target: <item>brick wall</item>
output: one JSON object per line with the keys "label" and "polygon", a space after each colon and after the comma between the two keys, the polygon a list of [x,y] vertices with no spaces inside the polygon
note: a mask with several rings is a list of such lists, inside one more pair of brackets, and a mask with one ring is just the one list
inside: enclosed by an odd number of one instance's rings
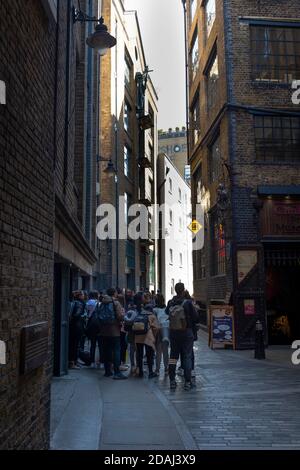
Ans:
{"label": "brick wall", "polygon": [[[1,17],[0,29],[0,54],[0,80],[5,80],[7,87],[7,106],[0,106],[0,233],[1,239],[0,252],[0,338],[6,342],[8,353],[7,366],[0,366],[0,449],[46,449],[49,441],[49,411],[51,364],[50,360],[53,266],[53,226],[54,220],[53,165],[54,149],[53,128],[54,116],[55,42],[56,28],[54,22],[48,20],[40,1],[0,0]],[[25,325],[32,324],[41,321],[49,321],[49,359],[43,367],[24,377],[19,376],[20,329]]]}

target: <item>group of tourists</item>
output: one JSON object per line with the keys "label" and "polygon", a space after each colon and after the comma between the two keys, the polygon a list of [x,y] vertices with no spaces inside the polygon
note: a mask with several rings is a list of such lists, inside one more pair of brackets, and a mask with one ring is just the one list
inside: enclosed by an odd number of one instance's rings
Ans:
{"label": "group of tourists", "polygon": [[[181,282],[175,285],[176,295],[166,305],[164,297],[159,293],[155,294],[148,291],[135,293],[129,290],[124,293],[119,289],[109,288],[105,294],[93,290],[88,294],[82,291],[73,291],[73,299],[69,315],[69,367],[73,369],[79,369],[83,364],[96,369],[96,351],[97,345],[99,352],[98,368],[104,368],[104,376],[119,380],[127,379],[128,375],[123,373],[130,368],[130,374],[138,378],[144,378],[144,359],[147,366],[149,380],[159,376],[162,360],[165,376],[169,376],[171,390],[177,387],[176,374],[184,376],[185,382],[184,386],[185,390],[190,390],[193,386],[194,357],[193,344],[197,337],[199,318],[197,307]],[[126,364],[127,352],[130,360],[130,366]],[[180,366],[177,371],[177,363],[180,358]],[[89,343],[89,352],[87,348],[87,339]]]}

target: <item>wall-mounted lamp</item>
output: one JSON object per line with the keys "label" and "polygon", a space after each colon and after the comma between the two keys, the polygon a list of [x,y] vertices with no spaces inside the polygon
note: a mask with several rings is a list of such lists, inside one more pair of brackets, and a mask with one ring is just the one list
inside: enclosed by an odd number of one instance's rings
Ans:
{"label": "wall-mounted lamp", "polygon": [[87,45],[92,48],[98,51],[99,55],[103,56],[107,53],[109,49],[115,46],[117,42],[115,37],[109,34],[107,26],[104,23],[103,17],[99,18],[89,16],[80,10],[79,10],[74,7],[73,10],[73,22],[74,24],[79,21],[80,23],[89,22],[93,22],[97,23],[95,27],[95,32],[88,37],[86,41]]}
{"label": "wall-mounted lamp", "polygon": [[117,171],[111,159],[109,159],[99,156],[97,156],[97,162],[107,162],[107,166],[104,172],[110,176],[115,176],[117,175]]}

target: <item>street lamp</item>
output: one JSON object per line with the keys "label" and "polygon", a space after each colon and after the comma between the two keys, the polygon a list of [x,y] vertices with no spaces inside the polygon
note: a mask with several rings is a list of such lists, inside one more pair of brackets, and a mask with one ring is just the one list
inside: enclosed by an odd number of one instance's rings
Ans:
{"label": "street lamp", "polygon": [[108,162],[106,169],[104,171],[107,175],[112,177],[117,175],[117,171],[111,159],[109,159],[99,156],[97,156],[97,162]]}
{"label": "street lamp", "polygon": [[95,32],[88,37],[86,41],[88,46],[94,49],[98,52],[100,56],[104,56],[110,48],[114,47],[117,43],[116,38],[109,34],[107,26],[104,23],[103,17],[99,18],[89,16],[80,10],[73,7],[73,22],[74,24],[79,21],[80,23],[89,22],[93,22],[97,23],[95,27]]}

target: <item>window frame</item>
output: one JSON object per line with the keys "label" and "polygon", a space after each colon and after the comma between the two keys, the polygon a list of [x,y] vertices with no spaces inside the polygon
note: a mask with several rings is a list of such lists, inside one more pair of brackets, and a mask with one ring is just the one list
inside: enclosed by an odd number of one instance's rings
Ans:
{"label": "window frame", "polygon": [[[252,81],[257,84],[263,84],[289,86],[295,80],[300,79],[300,25],[287,25],[277,24],[273,22],[268,23],[250,23],[249,27],[250,43],[251,65],[251,73]],[[293,31],[298,30],[299,40],[295,41],[289,41],[287,35],[287,31]],[[287,45],[296,42],[298,45],[298,53],[290,54],[287,53]],[[289,70],[288,57],[295,57],[294,68],[292,71],[296,75],[289,78],[291,71]],[[274,30],[281,31],[284,36],[284,40],[276,40],[269,35],[273,32],[275,37]],[[269,38],[260,39],[260,31],[264,29],[264,35],[268,32]],[[260,51],[265,51],[265,54],[259,53],[257,46],[260,42],[265,44]],[[259,64],[258,57],[265,58],[265,64]],[[285,71],[285,78],[280,78],[280,72]],[[263,74],[268,74],[264,79],[262,76]],[[282,62],[278,61],[278,58],[282,58]],[[270,77],[273,72],[275,77]],[[270,62],[273,57],[273,64]],[[272,54],[269,52],[278,52]],[[266,46],[268,49],[266,53]],[[260,73],[257,71],[261,69]],[[277,71],[278,76],[275,75]]]}
{"label": "window frame", "polygon": [[[300,146],[300,116],[287,115],[257,114],[253,116],[253,122],[255,149],[255,162],[265,164],[300,164],[300,154],[299,150]],[[295,142],[291,152],[288,142]],[[281,139],[273,138],[277,135],[281,134]],[[270,135],[269,143],[265,136]],[[290,133],[290,139],[284,138]],[[287,158],[287,155],[293,155],[293,158]],[[284,127],[284,124],[289,122],[289,126]],[[272,123],[272,126],[265,125],[265,123]],[[262,150],[263,159],[259,154]],[[276,141],[280,142],[280,145],[276,145]],[[267,154],[271,156],[271,158],[267,158]],[[297,133],[293,134],[296,129]],[[260,141],[262,145],[258,145]],[[277,153],[278,157],[274,157]],[[278,125],[280,121],[280,126]],[[262,125],[257,124],[262,123]],[[297,160],[297,155],[299,156]]]}
{"label": "window frame", "polygon": [[[217,46],[215,45],[212,51],[204,72],[206,79],[206,91],[207,111],[209,112],[214,109],[218,102],[219,92],[219,81],[220,77],[219,68],[219,63]],[[217,70],[217,78],[213,79],[211,73],[216,63]]]}
{"label": "window frame", "polygon": [[[211,255],[211,264],[210,269],[212,277],[219,276],[226,276],[226,243],[225,238],[224,227],[218,219],[218,214],[216,208],[211,211],[210,218],[210,233]],[[217,233],[216,226],[218,231]]]}

